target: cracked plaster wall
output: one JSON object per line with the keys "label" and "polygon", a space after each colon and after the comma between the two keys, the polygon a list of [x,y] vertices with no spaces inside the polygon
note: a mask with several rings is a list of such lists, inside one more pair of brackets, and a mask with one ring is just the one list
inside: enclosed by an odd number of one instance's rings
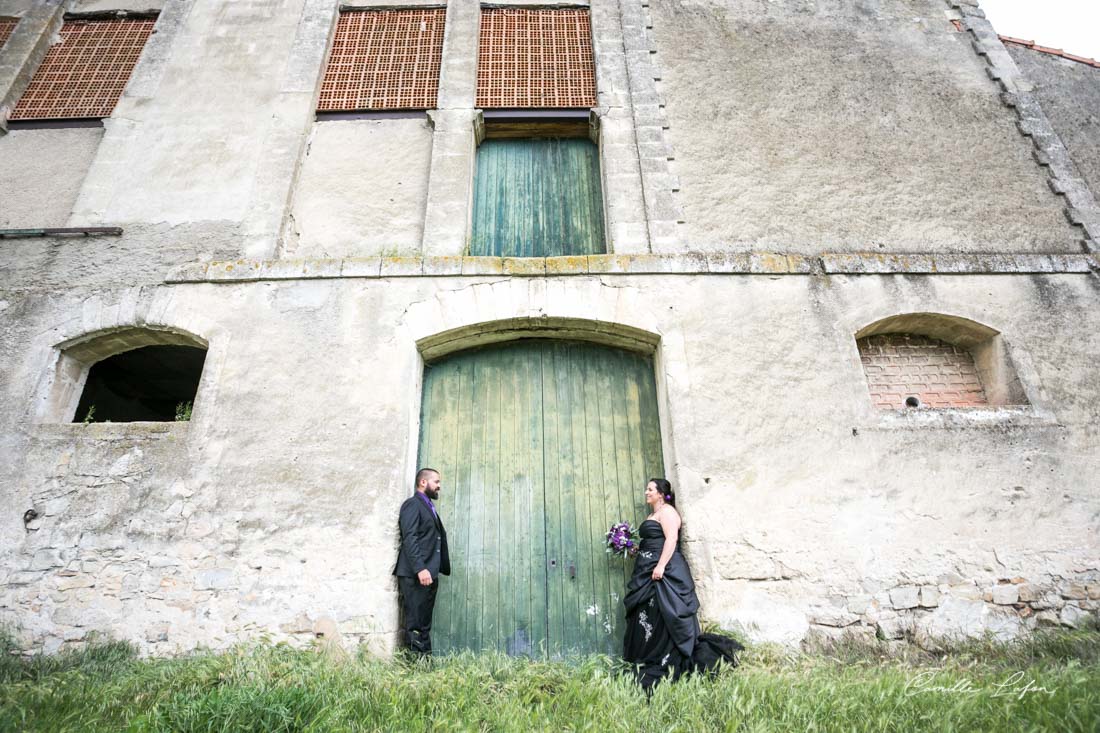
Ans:
{"label": "cracked plaster wall", "polygon": [[[762,637],[794,643],[813,632],[949,634],[991,628],[1008,635],[1035,625],[1042,611],[1018,600],[1033,596],[1055,613],[1054,623],[1078,623],[1095,611],[1100,569],[1096,442],[1100,415],[1091,374],[1100,346],[1079,336],[1099,329],[1096,280],[1087,274],[1023,277],[796,277],[640,276],[553,278],[320,280],[31,294],[0,303],[5,323],[0,426],[5,506],[0,522],[0,620],[21,626],[26,645],[79,643],[90,630],[108,631],[159,654],[206,644],[224,646],[258,634],[304,641],[323,628],[327,637],[389,651],[395,639],[397,606],[392,579],[396,508],[406,494],[414,460],[420,364],[414,343],[425,335],[484,321],[543,315],[617,321],[661,335],[657,357],[667,469],[682,497],[689,556],[704,598],[703,615]],[[978,320],[1001,331],[1034,401],[1030,408],[961,416],[946,426],[876,412],[870,405],[852,333],[887,312],[940,311]],[[209,339],[210,350],[192,421],[185,424],[38,424],[35,417],[55,343],[101,327],[134,322],[174,325]],[[24,528],[23,512],[33,506],[41,515]],[[444,494],[440,510],[457,522]]]}
{"label": "cracked plaster wall", "polygon": [[388,119],[331,121],[315,123],[303,163],[291,212],[293,232],[286,246],[286,256],[298,258],[337,258],[420,253],[432,142],[432,129],[426,117],[408,119]]}

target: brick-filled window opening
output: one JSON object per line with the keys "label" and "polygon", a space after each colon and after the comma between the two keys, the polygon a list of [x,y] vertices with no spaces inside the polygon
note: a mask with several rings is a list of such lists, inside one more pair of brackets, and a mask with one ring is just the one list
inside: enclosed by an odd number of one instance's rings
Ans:
{"label": "brick-filled window opening", "polygon": [[190,419],[206,356],[205,348],[181,345],[152,345],[126,351],[97,362],[90,367],[73,421],[77,423],[100,422],[179,421]]}
{"label": "brick-filled window opening", "polygon": [[322,81],[318,112],[430,109],[436,107],[445,24],[445,8],[400,10],[348,10],[340,13],[333,45]]}
{"label": "brick-filled window opening", "polygon": [[101,118],[110,116],[120,98],[147,40],[154,30],[155,19],[145,17],[102,20],[65,20],[60,33],[61,41],[51,46],[24,93],[11,114],[9,120],[31,120]]}
{"label": "brick-filled window opening", "polygon": [[984,407],[989,404],[973,355],[969,350],[928,336],[905,333],[892,333],[868,336],[856,340],[873,403],[879,409]]}
{"label": "brick-filled window opening", "polygon": [[483,8],[481,13],[476,105],[482,108],[580,108],[596,106],[596,78],[588,9],[575,8],[533,9],[513,8]]}
{"label": "brick-filled window opening", "polygon": [[2,48],[12,34],[20,19],[10,17],[0,16],[0,48]]}

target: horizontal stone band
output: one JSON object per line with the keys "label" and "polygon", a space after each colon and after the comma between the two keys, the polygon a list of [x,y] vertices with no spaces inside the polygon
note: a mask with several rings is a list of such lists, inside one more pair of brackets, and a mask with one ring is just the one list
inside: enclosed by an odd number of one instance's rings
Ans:
{"label": "horizontal stone band", "polygon": [[349,278],[380,278],[434,276],[554,276],[632,274],[948,274],[1086,273],[1099,264],[1088,255],[1078,254],[830,254],[811,256],[768,252],[739,253],[695,253],[664,255],[598,255],[534,258],[463,257],[383,257],[295,260],[238,260],[188,264],[174,269],[165,280],[170,283]]}

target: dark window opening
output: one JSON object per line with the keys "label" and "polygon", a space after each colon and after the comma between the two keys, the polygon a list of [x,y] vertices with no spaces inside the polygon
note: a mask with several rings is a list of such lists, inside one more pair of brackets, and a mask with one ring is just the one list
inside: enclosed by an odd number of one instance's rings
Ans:
{"label": "dark window opening", "polygon": [[73,422],[176,421],[189,419],[206,357],[206,349],[175,345],[160,345],[140,348],[118,354],[96,363],[90,369]]}

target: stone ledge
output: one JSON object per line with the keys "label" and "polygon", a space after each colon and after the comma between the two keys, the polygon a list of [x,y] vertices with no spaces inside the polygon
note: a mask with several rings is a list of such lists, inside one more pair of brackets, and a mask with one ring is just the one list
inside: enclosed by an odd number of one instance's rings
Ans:
{"label": "stone ledge", "polygon": [[827,274],[1002,274],[1059,273],[1086,273],[1090,271],[1090,258],[1082,254],[982,254],[968,255],[946,254],[894,254],[854,253],[850,254],[826,254],[821,257],[822,269]]}
{"label": "stone ledge", "polygon": [[860,426],[860,430],[875,431],[890,431],[924,429],[987,429],[1061,427],[1054,415],[1047,411],[1028,405],[1011,405],[968,408],[913,408],[901,410],[877,410],[873,423]]}
{"label": "stone ledge", "polygon": [[150,440],[165,439],[170,440],[174,437],[185,436],[190,432],[190,421],[133,421],[131,422],[97,422],[85,424],[78,422],[53,423],[47,422],[38,423],[34,428],[33,437],[40,439],[61,439],[70,440],[74,438],[97,440]]}
{"label": "stone ledge", "polygon": [[760,251],[728,253],[623,254],[528,258],[433,256],[297,260],[244,260],[191,263],[173,269],[164,280],[170,283],[219,282],[349,278],[448,277],[505,276],[530,277],[594,275],[671,274],[694,275],[704,274],[788,275],[835,274],[982,274],[1087,273],[1099,264],[1087,254],[892,254],[872,253],[826,254],[817,257],[777,252]]}

